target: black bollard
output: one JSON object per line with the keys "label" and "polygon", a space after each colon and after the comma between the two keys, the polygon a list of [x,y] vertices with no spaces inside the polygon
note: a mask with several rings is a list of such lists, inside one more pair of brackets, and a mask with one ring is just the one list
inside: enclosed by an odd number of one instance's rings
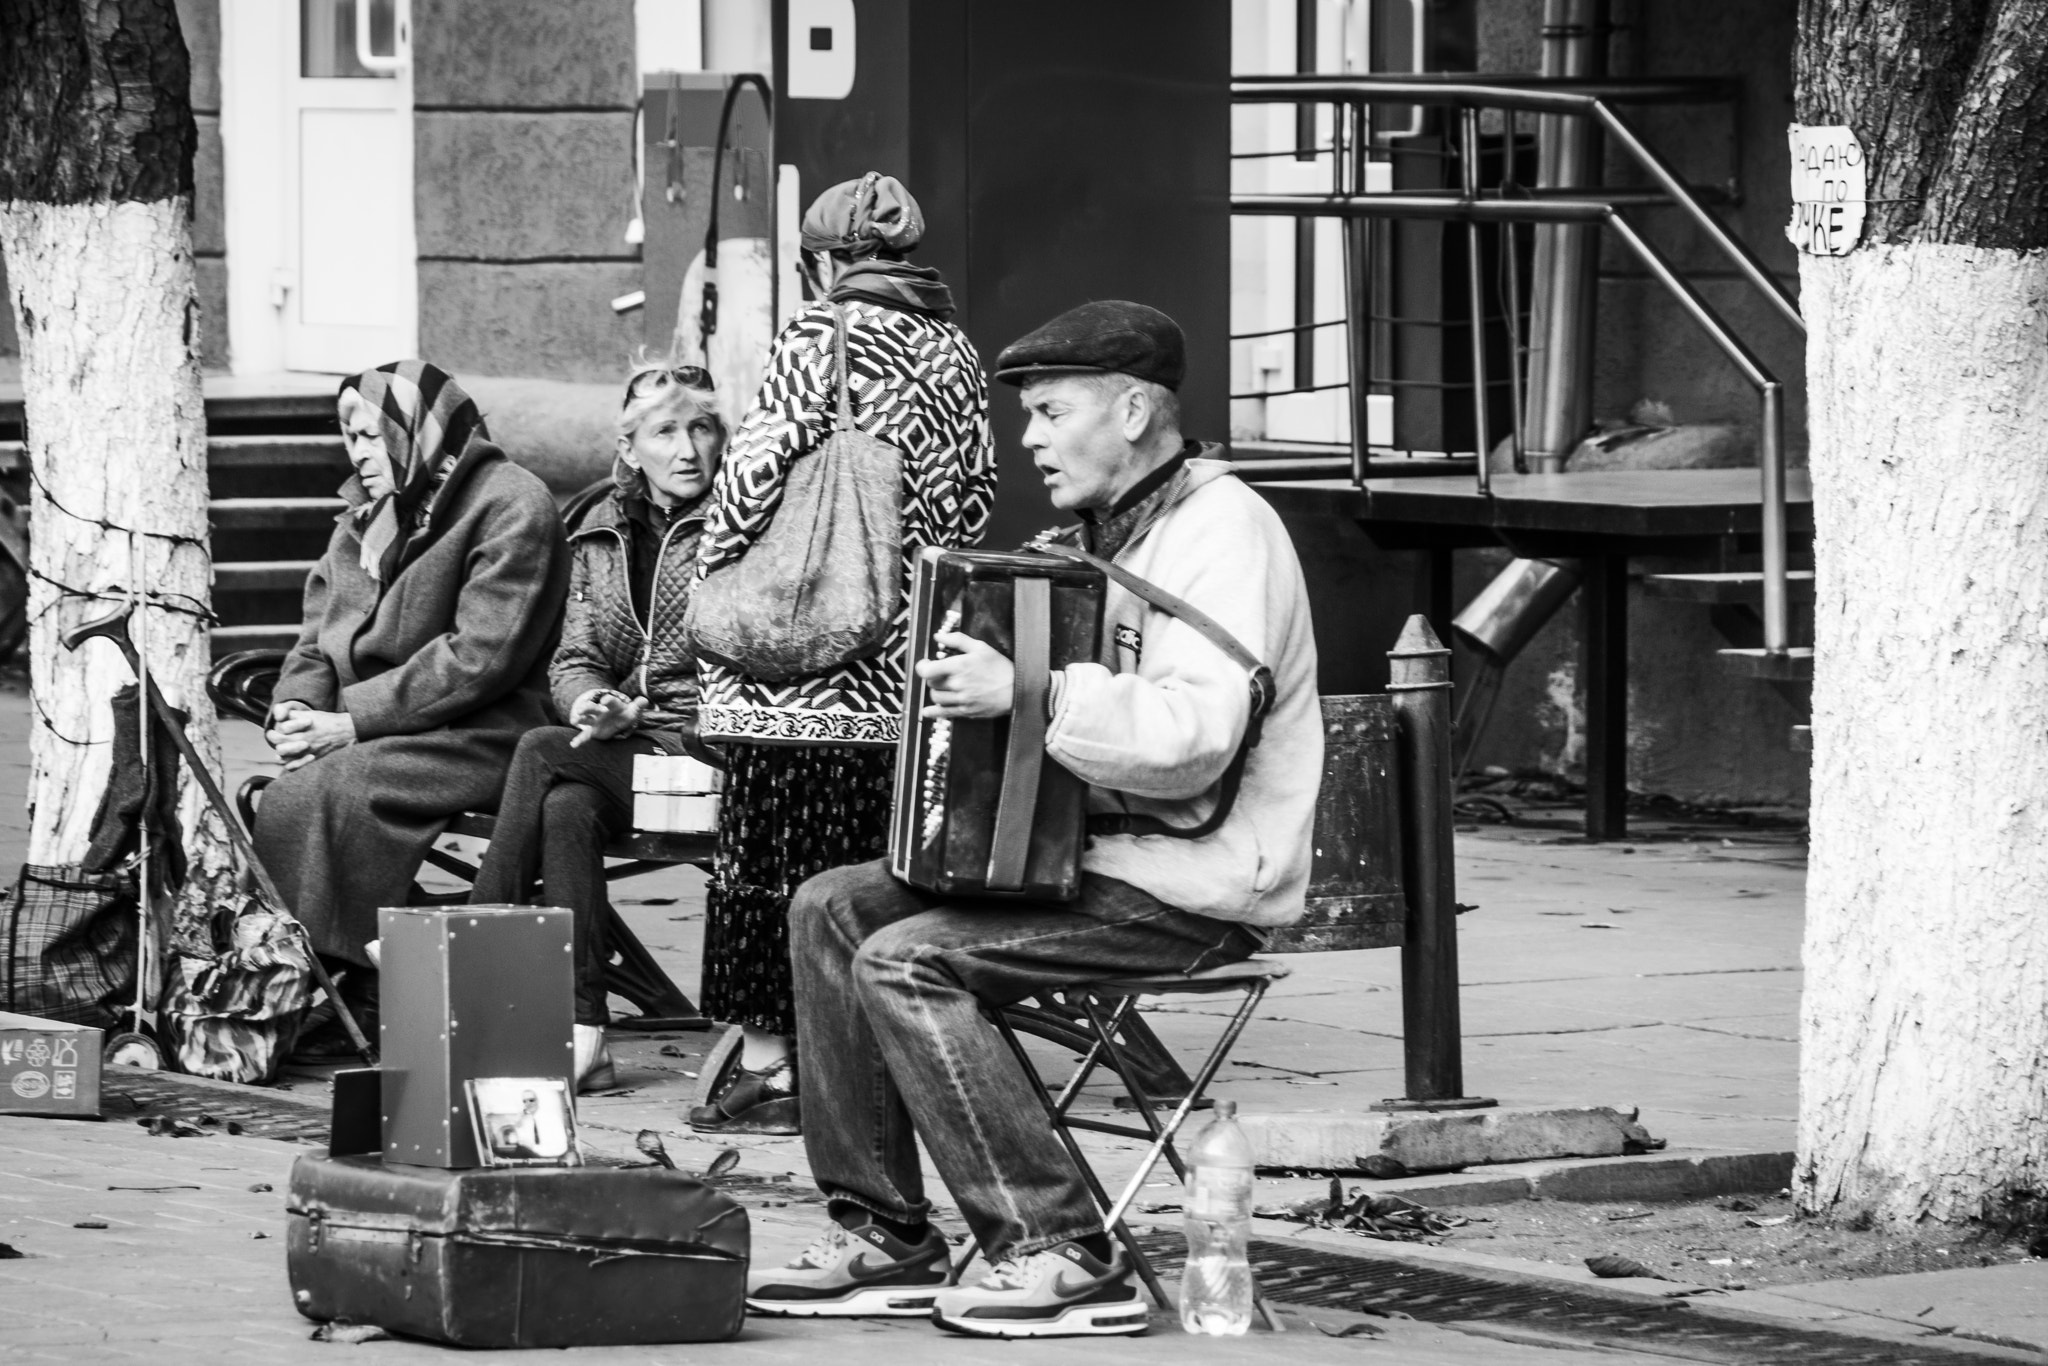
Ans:
{"label": "black bollard", "polygon": [[1402,959],[1405,1099],[1386,1102],[1388,1108],[1454,1109],[1492,1105],[1492,1100],[1463,1096],[1453,836],[1453,789],[1450,655],[1423,616],[1413,615],[1390,653],[1391,675],[1388,689],[1396,716],[1401,775],[1403,868],[1409,910]]}

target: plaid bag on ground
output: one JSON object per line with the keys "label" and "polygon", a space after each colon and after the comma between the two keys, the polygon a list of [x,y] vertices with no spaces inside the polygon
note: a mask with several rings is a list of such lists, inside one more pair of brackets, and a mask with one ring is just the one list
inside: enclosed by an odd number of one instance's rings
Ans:
{"label": "plaid bag on ground", "polygon": [[0,977],[0,1008],[55,1020],[104,1028],[112,1026],[134,992],[138,919],[133,877],[116,873],[86,872],[76,865],[25,865],[0,914],[0,945],[6,953]]}

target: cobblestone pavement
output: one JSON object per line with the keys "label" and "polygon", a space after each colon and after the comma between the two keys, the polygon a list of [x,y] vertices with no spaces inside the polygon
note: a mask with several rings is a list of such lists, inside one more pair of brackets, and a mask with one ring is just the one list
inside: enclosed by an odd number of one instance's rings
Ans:
{"label": "cobblestone pavement", "polygon": [[[0,1262],[0,1361],[250,1364],[333,1360],[404,1363],[460,1359],[432,1344],[388,1340],[354,1346],[312,1343],[309,1324],[292,1309],[284,1267],[284,1193],[291,1162],[307,1146],[253,1137],[157,1138],[124,1119],[103,1123],[0,1117],[0,1238],[21,1256]],[[1582,1354],[1522,1346],[1417,1323],[1372,1321],[1380,1337],[1338,1339],[1325,1335],[1362,1320],[1339,1313],[1288,1314],[1286,1337],[1259,1331],[1243,1339],[1192,1339],[1156,1312],[1152,1334],[1137,1340],[1011,1344],[956,1338],[921,1322],[751,1320],[739,1341],[712,1346],[575,1349],[573,1360],[597,1362],[817,1362],[825,1353],[844,1366],[923,1362],[963,1366],[1033,1359],[1058,1363],[1131,1362],[1229,1363],[1283,1359],[1302,1366],[1376,1359],[1425,1366],[1531,1366],[1575,1360]],[[820,1217],[816,1206],[764,1207],[751,1195],[756,1262],[780,1263],[809,1241]]]}

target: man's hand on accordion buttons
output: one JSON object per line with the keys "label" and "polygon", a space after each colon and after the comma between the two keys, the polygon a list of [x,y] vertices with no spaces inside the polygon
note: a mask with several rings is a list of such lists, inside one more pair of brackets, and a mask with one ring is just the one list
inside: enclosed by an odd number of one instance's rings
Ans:
{"label": "man's hand on accordion buttons", "polygon": [[918,662],[915,668],[927,685],[929,704],[921,715],[931,719],[996,718],[1010,713],[1015,672],[1011,661],[991,646],[958,632],[940,631],[933,637],[935,644],[951,653]]}

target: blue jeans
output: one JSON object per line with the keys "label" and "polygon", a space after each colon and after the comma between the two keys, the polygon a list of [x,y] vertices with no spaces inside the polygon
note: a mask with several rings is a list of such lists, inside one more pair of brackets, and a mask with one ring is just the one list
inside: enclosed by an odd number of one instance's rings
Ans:
{"label": "blue jeans", "polygon": [[908,888],[879,861],[831,870],[802,884],[791,902],[790,927],[806,1147],[814,1178],[828,1198],[913,1224],[928,1213],[915,1141],[920,1137],[985,1253],[992,1259],[1030,1253],[1103,1230],[1102,1220],[1080,1172],[1055,1134],[1029,1081],[982,1010],[1077,982],[1135,974],[1190,972],[1244,959],[1262,943],[1253,929],[1175,909],[1130,884],[1089,873],[1073,903],[949,899]]}

